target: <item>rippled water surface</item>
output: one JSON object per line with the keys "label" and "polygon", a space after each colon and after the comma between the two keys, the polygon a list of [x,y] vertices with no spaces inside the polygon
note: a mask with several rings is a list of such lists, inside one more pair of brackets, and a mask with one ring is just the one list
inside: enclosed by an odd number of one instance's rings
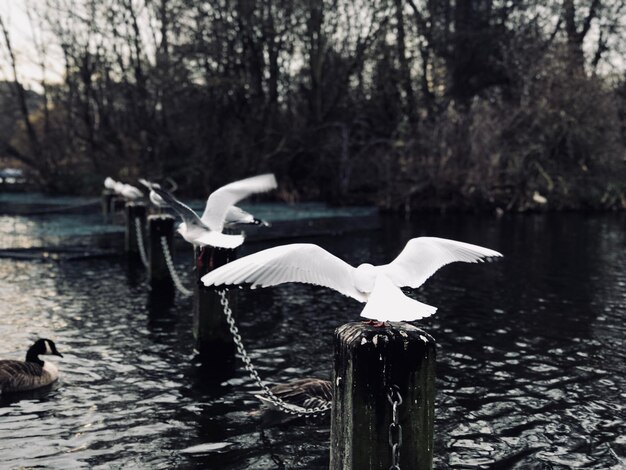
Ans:
{"label": "rippled water surface", "polygon": [[[381,230],[310,239],[350,262],[385,263],[394,257],[409,238],[422,235],[440,236],[476,243],[502,251],[506,258],[492,264],[446,266],[413,295],[439,309],[436,315],[418,324],[438,340],[438,367],[435,468],[623,469],[626,461],[626,324],[626,217],[622,214],[589,215],[567,214],[492,217],[466,216],[417,216],[411,221],[385,217]],[[37,467],[54,468],[325,469],[328,465],[329,422],[324,419],[266,427],[260,424],[254,384],[240,368],[218,375],[219,363],[200,364],[192,351],[191,300],[178,297],[171,306],[150,295],[142,269],[129,267],[121,256],[65,262],[49,262],[0,259],[0,358],[22,358],[28,345],[37,337],[52,337],[65,357],[57,359],[62,378],[52,388],[28,395],[5,397],[0,400],[0,468]],[[239,292],[237,316],[245,343],[262,376],[272,383],[309,375],[328,377],[332,366],[332,337],[335,327],[358,318],[359,304],[334,292],[310,286],[288,285],[269,289]],[[29,247],[80,239],[86,225],[97,223],[92,217],[73,215],[69,239],[56,234],[53,217],[0,216],[1,248]],[[185,282],[190,285],[191,252],[179,252],[175,260]],[[255,243],[245,249],[253,252],[270,244]]]}

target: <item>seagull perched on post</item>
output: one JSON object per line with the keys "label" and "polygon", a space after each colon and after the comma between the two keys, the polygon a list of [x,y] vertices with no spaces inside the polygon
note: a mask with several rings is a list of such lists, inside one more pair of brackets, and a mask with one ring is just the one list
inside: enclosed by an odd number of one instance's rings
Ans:
{"label": "seagull perched on post", "polygon": [[502,256],[499,252],[463,242],[433,237],[412,238],[392,263],[378,266],[364,264],[354,267],[315,244],[290,244],[267,249],[236,260],[216,269],[202,277],[201,281],[207,286],[214,286],[250,283],[252,288],[272,286],[288,282],[308,283],[328,287],[366,304],[360,316],[382,323],[389,321],[411,321],[428,317],[436,312],[436,308],[408,297],[402,292],[401,287],[418,288],[441,267],[453,262],[482,262],[486,258]]}
{"label": "seagull perched on post", "polygon": [[273,174],[264,174],[231,183],[216,190],[209,196],[203,213],[200,218],[191,208],[181,202],[168,192],[152,184],[151,190],[180,215],[183,221],[177,229],[186,241],[196,245],[203,246],[207,245],[224,248],[235,248],[243,243],[244,235],[231,235],[222,233],[225,226],[237,223],[243,223],[268,224],[255,218],[250,214],[235,206],[235,203],[255,193],[266,192],[276,188],[277,184]]}
{"label": "seagull perched on post", "polygon": [[111,189],[118,195],[122,197],[127,200],[135,200],[143,198],[144,196],[143,192],[137,188],[131,185],[116,181],[109,177],[104,180],[104,185],[107,189]]}

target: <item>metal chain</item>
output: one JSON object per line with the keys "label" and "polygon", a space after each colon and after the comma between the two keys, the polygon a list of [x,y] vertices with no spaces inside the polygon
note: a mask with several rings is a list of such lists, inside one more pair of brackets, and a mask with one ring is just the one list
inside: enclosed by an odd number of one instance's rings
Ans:
{"label": "metal chain", "polygon": [[244,367],[259,388],[261,388],[268,400],[277,408],[286,413],[300,417],[311,416],[320,416],[327,412],[331,409],[332,403],[333,402],[329,401],[317,407],[310,408],[306,408],[287,403],[274,394],[266,384],[261,379],[246,351],[237,327],[234,320],[228,301],[225,290],[219,291],[221,306],[222,304],[227,322],[239,355],[244,363]]}
{"label": "metal chain", "polygon": [[170,275],[175,286],[184,296],[191,296],[193,293],[193,291],[186,288],[183,284],[176,271],[171,254],[169,248],[166,237],[162,236],[160,240],[165,261],[169,271]]}
{"label": "metal chain", "polygon": [[144,243],[143,238],[143,233],[140,220],[138,217],[134,219],[135,225],[137,242],[140,256],[142,263],[146,269],[148,267],[148,261]]}
{"label": "metal chain", "polygon": [[398,412],[398,408],[402,403],[402,398],[399,392],[399,387],[396,385],[391,385],[389,389],[387,397],[389,402],[392,406],[392,421],[389,426],[388,435],[388,441],[391,449],[392,457],[392,463],[388,470],[400,470],[400,449],[402,445],[402,428],[399,423]]}

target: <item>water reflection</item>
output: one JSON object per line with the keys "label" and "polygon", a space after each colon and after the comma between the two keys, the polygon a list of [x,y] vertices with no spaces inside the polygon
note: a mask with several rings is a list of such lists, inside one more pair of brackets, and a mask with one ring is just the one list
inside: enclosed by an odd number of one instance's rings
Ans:
{"label": "water reflection", "polygon": [[[441,236],[475,243],[500,250],[506,257],[496,264],[446,266],[412,296],[439,308],[438,314],[419,324],[438,340],[438,385],[436,427],[436,468],[617,468],[626,456],[624,413],[625,394],[626,246],[624,214],[591,215],[553,215],[489,217],[420,215],[409,222],[385,218],[382,230],[312,240],[351,263],[384,264],[396,256],[410,237],[422,235]],[[264,429],[259,423],[255,384],[239,367],[210,380],[210,364],[198,362],[193,351],[191,300],[159,296],[147,288],[145,271],[127,266],[123,259],[106,258],[62,263],[0,260],[0,357],[23,358],[26,347],[38,336],[53,338],[65,357],[57,361],[62,374],[60,382],[41,394],[0,401],[0,467],[41,466],[57,468],[106,467],[258,469],[279,468],[324,469],[328,464],[328,420],[296,422]],[[329,377],[332,359],[332,334],[335,327],[358,318],[361,307],[351,299],[315,286],[289,285],[254,291],[232,291],[238,297],[237,321],[250,354],[262,377],[277,383],[304,376]],[[31,234],[43,232],[46,221],[4,216],[0,221],[7,247],[54,240],[54,230],[40,240]],[[175,262],[185,284],[190,285],[190,253],[178,253]],[[268,246],[259,243],[244,249],[255,250]],[[86,228],[63,228],[75,234]],[[28,228],[29,236],[14,232]],[[89,225],[89,219],[73,223]]]}

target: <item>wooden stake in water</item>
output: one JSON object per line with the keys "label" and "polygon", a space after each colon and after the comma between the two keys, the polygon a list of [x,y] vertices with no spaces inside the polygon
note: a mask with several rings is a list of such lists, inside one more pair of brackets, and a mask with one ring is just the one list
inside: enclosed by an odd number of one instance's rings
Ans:
{"label": "wooden stake in water", "polygon": [[110,216],[114,209],[116,194],[113,190],[109,189],[104,189],[102,192],[101,201],[102,209],[102,213],[105,218],[107,218]]}
{"label": "wooden stake in water", "polygon": [[[400,469],[432,469],[435,384],[435,341],[427,333],[409,324],[392,322],[389,326],[378,327],[359,322],[342,325],[335,332],[335,352],[333,405],[332,409],[330,470],[371,470],[388,469],[394,464],[392,443],[401,443],[397,448]],[[393,407],[391,401],[398,401],[397,395],[401,396],[401,403],[397,408],[397,426],[390,427],[393,421]]]}
{"label": "wooden stake in water", "polygon": [[140,259],[140,250],[137,227],[143,232],[139,235],[143,236],[146,225],[146,205],[142,202],[128,202],[125,207],[125,218],[126,222],[125,241],[125,250],[129,258],[134,261]]}
{"label": "wooden stake in water", "polygon": [[[194,247],[195,277],[193,308],[193,329],[195,341],[195,347],[201,357],[217,361],[226,358],[233,359],[235,352],[235,347],[225,317],[218,292],[218,288],[204,286],[200,279],[209,272],[235,259],[237,254],[235,250],[207,246],[203,247]],[[231,295],[231,307],[234,311],[234,303]]]}
{"label": "wooden stake in water", "polygon": [[170,274],[164,253],[161,239],[165,237],[169,252],[172,253],[175,218],[168,214],[148,215],[148,237],[149,241],[148,245],[149,277],[152,290],[161,294],[174,295],[174,284]]}

